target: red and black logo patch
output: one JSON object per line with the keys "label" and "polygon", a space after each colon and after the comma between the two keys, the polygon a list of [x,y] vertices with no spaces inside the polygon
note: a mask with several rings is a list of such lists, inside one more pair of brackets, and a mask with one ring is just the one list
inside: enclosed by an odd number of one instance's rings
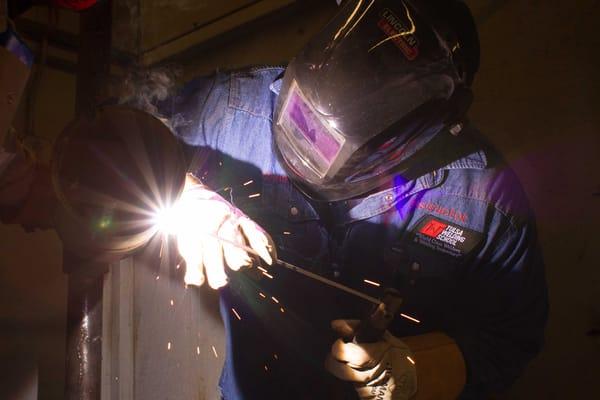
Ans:
{"label": "red and black logo patch", "polygon": [[483,234],[443,220],[434,217],[430,215],[426,215],[418,222],[412,230],[412,238],[413,242],[423,245],[437,251],[456,257],[460,257],[469,253],[480,243],[483,238]]}
{"label": "red and black logo patch", "polygon": [[380,14],[380,19],[377,25],[403,53],[406,58],[410,61],[414,60],[419,55],[419,42],[415,35],[411,33],[412,27],[405,23],[388,8],[384,8]]}

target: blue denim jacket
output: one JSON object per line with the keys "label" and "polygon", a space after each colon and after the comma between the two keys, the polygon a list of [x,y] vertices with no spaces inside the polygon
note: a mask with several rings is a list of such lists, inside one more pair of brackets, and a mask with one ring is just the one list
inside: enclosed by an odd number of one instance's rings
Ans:
{"label": "blue denim jacket", "polygon": [[[289,182],[272,149],[271,119],[283,69],[267,67],[214,75],[189,82],[182,91],[162,105],[163,113],[180,122],[176,133],[192,149],[194,172],[266,229],[276,242],[279,257],[370,295],[380,296],[384,287],[394,287],[403,294],[402,312],[419,320],[420,324],[398,315],[389,328],[398,337],[441,330],[452,337],[459,346],[467,363],[468,381],[462,398],[479,398],[489,391],[501,390],[510,385],[530,359],[540,350],[547,313],[547,294],[541,254],[537,244],[535,224],[522,189],[513,172],[482,144],[475,151],[411,182],[396,176],[383,190],[358,200],[320,204],[309,200]],[[264,275],[257,270],[230,274],[230,284],[221,291],[221,311],[227,334],[227,354],[220,384],[224,399],[319,399],[356,398],[352,387],[328,375],[321,365],[334,338],[329,328],[330,320],[340,318],[361,319],[370,313],[371,305],[355,297],[274,265]],[[436,134],[437,128],[425,135],[424,141]]]}

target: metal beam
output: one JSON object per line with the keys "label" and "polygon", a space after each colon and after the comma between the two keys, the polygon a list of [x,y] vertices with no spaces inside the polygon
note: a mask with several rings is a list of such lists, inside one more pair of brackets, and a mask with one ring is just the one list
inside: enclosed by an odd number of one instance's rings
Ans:
{"label": "metal beam", "polygon": [[153,65],[182,52],[201,43],[206,42],[243,25],[264,16],[291,5],[297,2],[297,0],[262,0],[251,4],[236,11],[201,26],[183,35],[163,43],[153,48],[145,50],[141,55],[142,65]]}

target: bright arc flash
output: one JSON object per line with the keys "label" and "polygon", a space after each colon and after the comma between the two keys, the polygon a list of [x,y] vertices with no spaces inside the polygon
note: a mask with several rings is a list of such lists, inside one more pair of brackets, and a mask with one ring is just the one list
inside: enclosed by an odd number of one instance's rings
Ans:
{"label": "bright arc flash", "polygon": [[178,207],[172,206],[158,209],[155,213],[153,218],[153,222],[155,229],[165,234],[176,234],[178,225],[177,222],[179,216],[179,212]]}

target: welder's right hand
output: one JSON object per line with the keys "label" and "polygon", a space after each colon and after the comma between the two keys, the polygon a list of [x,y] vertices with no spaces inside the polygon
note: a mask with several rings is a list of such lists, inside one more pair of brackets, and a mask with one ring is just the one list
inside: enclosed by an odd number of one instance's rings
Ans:
{"label": "welder's right hand", "polygon": [[183,193],[176,204],[178,219],[174,229],[177,240],[178,249],[186,264],[185,284],[201,286],[204,282],[204,268],[210,286],[215,289],[225,286],[227,282],[227,276],[225,272],[225,266],[236,271],[245,266],[250,265],[252,261],[249,253],[244,247],[251,249],[255,252],[268,264],[272,264],[272,257],[269,251],[275,249],[269,237],[262,228],[243,213],[216,193],[208,189],[192,175],[188,173]]}

